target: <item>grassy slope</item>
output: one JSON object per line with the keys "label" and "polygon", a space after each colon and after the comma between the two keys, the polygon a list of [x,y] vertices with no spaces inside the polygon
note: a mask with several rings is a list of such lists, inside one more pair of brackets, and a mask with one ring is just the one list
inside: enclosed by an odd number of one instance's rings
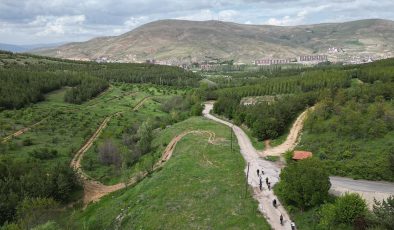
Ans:
{"label": "grassy slope", "polygon": [[74,223],[70,227],[82,229],[84,225],[90,229],[99,229],[121,227],[125,229],[241,229],[269,229],[268,225],[257,209],[257,204],[249,194],[244,199],[245,179],[243,172],[245,164],[240,154],[232,154],[230,150],[229,133],[227,127],[212,122],[202,118],[190,118],[163,131],[154,141],[155,146],[164,146],[176,135],[185,130],[199,129],[215,131],[219,141],[217,145],[208,144],[207,137],[188,135],[178,143],[173,156],[161,171],[156,172],[150,177],[145,179],[133,188],[123,190],[105,197],[99,202],[91,205],[84,211],[78,211],[74,213],[68,223]]}

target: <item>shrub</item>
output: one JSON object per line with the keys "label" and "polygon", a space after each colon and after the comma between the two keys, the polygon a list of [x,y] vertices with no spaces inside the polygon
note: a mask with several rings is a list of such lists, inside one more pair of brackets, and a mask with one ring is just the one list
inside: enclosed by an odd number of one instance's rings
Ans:
{"label": "shrub", "polygon": [[302,210],[316,206],[328,199],[328,192],[331,185],[329,179],[329,177],[325,169],[317,159],[307,159],[289,165],[281,172],[280,177],[281,181],[278,185],[278,194],[287,204],[296,206]]}
{"label": "shrub", "polygon": [[358,194],[354,193],[347,193],[343,196],[337,198],[334,204],[326,204],[321,207],[320,215],[321,215],[319,226],[323,229],[342,229],[353,224],[354,224],[356,228],[359,227],[364,228],[360,225],[365,225],[365,217],[367,213],[367,206],[364,200]]}
{"label": "shrub", "polygon": [[394,229],[394,196],[391,196],[387,198],[388,199],[381,202],[375,200],[374,203],[373,208],[373,212],[377,218],[377,222],[385,228],[388,229]]}

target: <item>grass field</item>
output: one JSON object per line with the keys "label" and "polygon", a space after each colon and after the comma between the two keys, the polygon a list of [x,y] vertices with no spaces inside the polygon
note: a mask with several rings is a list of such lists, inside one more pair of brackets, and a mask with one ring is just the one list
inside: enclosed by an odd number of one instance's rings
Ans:
{"label": "grass field", "polygon": [[231,153],[230,146],[230,133],[227,127],[202,118],[191,118],[164,130],[157,134],[154,143],[161,152],[173,137],[186,130],[210,130],[216,133],[215,145],[207,143],[207,136],[188,135],[177,144],[173,156],[160,171],[154,173],[132,188],[125,189],[105,197],[99,202],[88,206],[86,210],[69,211],[69,216],[59,219],[59,225],[74,229],[115,229],[120,227],[124,229],[269,229],[268,225],[257,209],[257,204],[248,192],[245,199],[245,178],[243,172],[245,163],[240,154]]}

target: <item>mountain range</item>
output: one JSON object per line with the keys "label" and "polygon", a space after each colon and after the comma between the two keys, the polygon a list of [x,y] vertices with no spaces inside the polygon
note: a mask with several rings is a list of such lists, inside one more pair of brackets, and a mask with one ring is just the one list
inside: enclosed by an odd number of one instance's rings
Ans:
{"label": "mountain range", "polygon": [[303,55],[328,54],[330,59],[351,58],[362,56],[372,56],[376,58],[381,58],[394,56],[394,21],[377,19],[362,20],[340,23],[328,23],[311,25],[291,26],[249,25],[218,21],[160,20],[143,25],[129,32],[118,36],[100,37],[84,42],[70,43],[54,48],[35,50],[34,53],[62,58],[84,60],[93,60],[103,58],[107,60],[130,62],[142,62],[148,59],[153,59],[171,63],[184,62],[199,62],[212,59],[231,60],[238,62],[249,63],[256,59],[269,58],[293,58]]}
{"label": "mountain range", "polygon": [[63,43],[59,43],[41,44],[34,44],[22,45],[8,44],[4,43],[0,43],[0,50],[3,50],[13,52],[26,52],[38,49],[47,49],[57,47],[64,44],[64,41]]}

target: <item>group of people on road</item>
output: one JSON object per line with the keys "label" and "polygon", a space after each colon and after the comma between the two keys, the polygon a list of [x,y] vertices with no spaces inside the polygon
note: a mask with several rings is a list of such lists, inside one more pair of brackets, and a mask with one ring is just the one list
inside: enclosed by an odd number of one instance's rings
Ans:
{"label": "group of people on road", "polygon": [[[258,168],[257,171],[257,175],[259,179],[259,187],[261,192],[263,189],[263,181],[262,183],[263,179],[264,172],[262,169],[261,172]],[[271,190],[271,182],[270,184],[269,180],[267,176],[266,179],[265,179],[268,190]]]}
{"label": "group of people on road", "polygon": [[[263,178],[264,172],[261,168],[261,172],[260,169],[257,169],[257,175],[259,179],[259,188],[261,192],[263,189]],[[271,190],[271,182],[270,182],[268,177],[266,177],[265,180],[268,190]],[[283,215],[281,213],[279,220],[280,220],[280,224],[283,225],[284,221]],[[276,209],[277,207],[277,201],[275,198],[273,201],[273,205]],[[292,230],[296,229],[295,228],[295,225],[293,221],[291,224],[291,226]]]}

